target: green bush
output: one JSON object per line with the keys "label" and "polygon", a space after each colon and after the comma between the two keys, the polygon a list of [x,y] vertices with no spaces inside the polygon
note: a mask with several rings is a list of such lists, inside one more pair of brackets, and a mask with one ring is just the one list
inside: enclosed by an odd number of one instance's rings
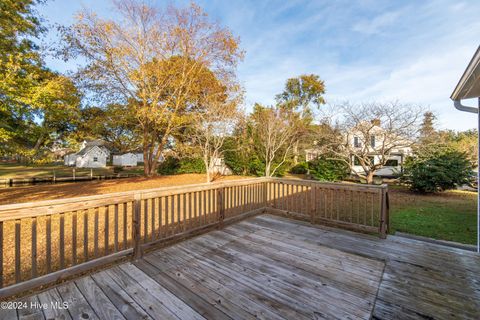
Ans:
{"label": "green bush", "polygon": [[309,162],[308,161],[308,166],[314,179],[322,181],[340,181],[345,179],[350,173],[350,169],[348,165],[344,161],[328,158],[327,156],[323,156]]}
{"label": "green bush", "polygon": [[306,174],[308,171],[309,167],[307,162],[299,162],[299,163],[290,169],[290,173],[295,174]]}
{"label": "green bush", "polygon": [[407,158],[404,164],[404,172],[401,180],[408,185],[412,191],[423,193],[430,193],[453,189],[457,187],[468,183],[472,176],[472,166],[465,153],[460,152],[450,147],[441,145],[431,145],[420,150],[412,157]]}
{"label": "green bush", "polygon": [[202,159],[200,158],[182,158],[179,163],[179,167],[178,168],[177,173],[181,174],[190,173],[206,173],[206,171],[204,163]]}
{"label": "green bush", "polygon": [[167,156],[163,162],[158,166],[158,173],[162,175],[169,175],[191,173],[204,173],[206,172],[204,164],[201,158],[185,158],[179,159],[175,157],[171,156]]}

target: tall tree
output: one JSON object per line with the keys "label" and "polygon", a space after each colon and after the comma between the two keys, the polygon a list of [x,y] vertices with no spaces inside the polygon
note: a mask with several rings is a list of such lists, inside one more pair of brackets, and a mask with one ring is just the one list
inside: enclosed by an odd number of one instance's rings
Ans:
{"label": "tall tree", "polygon": [[309,75],[301,75],[295,78],[291,78],[286,81],[285,87],[283,92],[276,96],[277,103],[287,110],[297,114],[297,136],[294,142],[293,151],[295,164],[298,162],[299,148],[300,141],[311,132],[314,115],[315,110],[325,103],[323,96],[325,93],[325,87],[324,82],[320,79],[318,75],[311,74]]}
{"label": "tall tree", "polygon": [[80,13],[75,24],[63,32],[67,45],[65,53],[67,58],[73,55],[83,56],[88,62],[79,72],[79,78],[88,89],[94,90],[98,97],[114,103],[125,104],[129,101],[142,136],[144,159],[144,174],[149,175],[155,174],[158,160],[168,140],[191,121],[191,115],[203,106],[195,103],[202,92],[202,82],[209,81],[207,69],[221,80],[234,74],[236,65],[242,54],[236,38],[226,29],[210,21],[201,8],[193,4],[186,8],[178,8],[171,6],[165,9],[151,7],[133,0],[122,0],[114,2],[119,19],[115,21],[101,19],[94,14],[86,11]]}
{"label": "tall tree", "polygon": [[435,126],[436,117],[433,112],[429,111],[428,111],[423,114],[423,119],[420,130],[420,134],[419,139],[421,144],[426,145],[431,144],[437,142],[438,135]]}
{"label": "tall tree", "polygon": [[293,114],[285,109],[278,106],[266,107],[256,104],[250,117],[251,125],[251,134],[253,138],[254,148],[258,156],[265,166],[265,176],[268,177],[274,176],[279,169],[291,156],[292,147],[295,140],[297,131],[296,120]]}
{"label": "tall tree", "polygon": [[223,146],[226,139],[232,134],[237,123],[240,117],[240,113],[238,107],[241,98],[233,92],[231,94],[219,92],[219,95],[213,95],[206,101],[204,109],[200,112],[196,113],[193,121],[190,127],[189,134],[193,143],[200,151],[206,170],[206,178],[207,182],[212,182],[214,175],[216,166],[220,164],[217,162],[223,159]]}
{"label": "tall tree", "polygon": [[46,146],[50,136],[59,136],[71,126],[77,112],[81,98],[71,80],[46,68],[39,50],[34,41],[45,29],[40,25],[41,20],[35,11],[35,5],[44,1],[26,0],[15,1],[5,0],[0,2],[0,139],[2,143],[0,147],[0,153],[22,155],[32,159],[38,157],[40,149]]}

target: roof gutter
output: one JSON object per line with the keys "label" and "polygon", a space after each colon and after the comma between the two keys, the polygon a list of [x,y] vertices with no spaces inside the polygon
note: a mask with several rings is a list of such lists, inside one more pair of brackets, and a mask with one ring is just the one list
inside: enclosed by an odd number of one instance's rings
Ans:
{"label": "roof gutter", "polygon": [[479,109],[474,107],[466,106],[461,103],[461,100],[454,100],[454,107],[458,110],[465,112],[474,113],[479,113]]}

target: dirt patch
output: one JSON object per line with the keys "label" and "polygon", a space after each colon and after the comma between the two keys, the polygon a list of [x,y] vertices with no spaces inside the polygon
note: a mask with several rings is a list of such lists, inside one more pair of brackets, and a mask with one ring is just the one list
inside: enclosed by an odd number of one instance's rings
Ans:
{"label": "dirt patch", "polygon": [[[85,196],[127,191],[157,188],[162,187],[183,185],[205,183],[206,179],[205,174],[181,174],[183,175],[161,176],[148,178],[142,177],[130,178],[111,180],[65,183],[60,184],[40,185],[0,189],[0,205],[57,199]],[[242,176],[224,176],[214,181],[220,181],[251,178]]]}

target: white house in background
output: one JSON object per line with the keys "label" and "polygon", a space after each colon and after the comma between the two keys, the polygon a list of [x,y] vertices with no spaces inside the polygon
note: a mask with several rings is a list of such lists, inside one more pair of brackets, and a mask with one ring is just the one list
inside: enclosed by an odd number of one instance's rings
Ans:
{"label": "white house in background", "polygon": [[106,167],[110,154],[110,152],[107,148],[103,146],[103,142],[97,140],[89,142],[83,141],[81,150],[76,153],[68,154],[64,157],[64,161],[65,165],[70,166],[74,166],[78,168],[93,168]]}
{"label": "white house in background", "polygon": [[[402,173],[403,169],[403,164],[406,157],[412,154],[411,142],[406,140],[404,143],[399,143],[399,141],[391,142],[383,140],[384,134],[384,129],[377,125],[375,125],[370,131],[371,133],[367,141],[363,141],[363,134],[359,132],[352,132],[349,136],[349,140],[350,148],[355,149],[359,149],[366,148],[374,164],[382,163],[382,155],[381,148],[384,146],[388,147],[389,144],[399,144],[399,146],[393,148],[389,151],[388,158],[384,166],[375,172],[375,175],[379,176],[388,177],[396,176]],[[353,154],[350,159],[353,163],[352,171],[359,173],[365,173],[357,158]]]}
{"label": "white house in background", "polygon": [[[366,147],[370,157],[374,160],[374,164],[381,163],[382,155],[379,149],[383,144],[382,134],[383,130],[380,126],[374,126],[370,131],[372,133],[367,141],[363,141],[363,135],[359,132],[351,132],[348,136],[349,149],[361,149]],[[404,147],[393,148],[390,152],[386,164],[374,174],[378,176],[389,177],[395,176],[401,173],[403,169],[403,164],[406,157],[412,154],[412,149],[409,145],[412,143],[405,141]],[[319,157],[322,153],[321,148],[313,148],[305,150],[306,156],[306,161],[311,161]],[[365,173],[357,158],[352,154],[350,159],[353,163],[352,172]],[[388,141],[385,141],[385,145],[388,145]]]}
{"label": "white house in background", "polygon": [[213,161],[214,164],[212,169],[212,173],[216,174],[225,175],[232,175],[233,173],[231,169],[225,164],[224,159],[225,158],[214,158]]}
{"label": "white house in background", "polygon": [[[116,166],[137,166],[138,160],[138,155],[133,153],[124,153],[126,154],[118,155],[113,155],[113,165]],[[142,155],[142,159],[143,161],[143,157]]]}

